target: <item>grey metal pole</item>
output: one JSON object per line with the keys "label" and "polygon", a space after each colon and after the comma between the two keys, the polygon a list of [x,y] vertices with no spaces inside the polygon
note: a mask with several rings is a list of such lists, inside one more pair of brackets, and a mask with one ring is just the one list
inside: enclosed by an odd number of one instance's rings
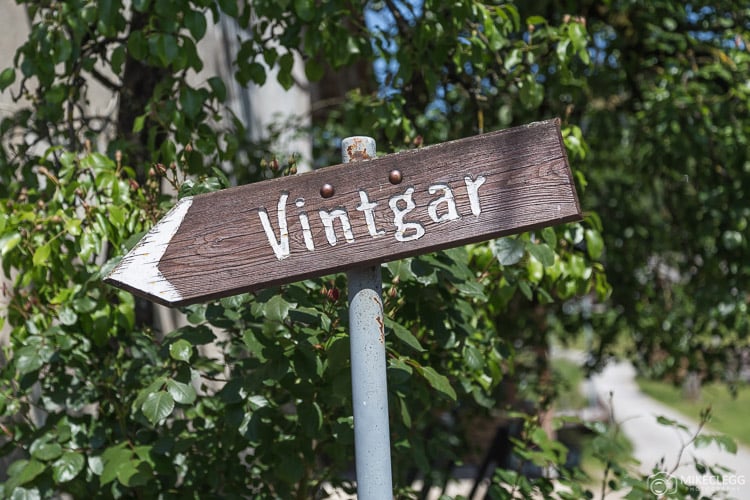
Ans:
{"label": "grey metal pole", "polygon": [[[382,298],[382,281],[379,265],[354,269],[347,271],[349,306],[351,366],[355,443],[357,491],[359,500],[393,500],[390,447],[384,328],[384,318]],[[357,136],[344,139],[341,146],[343,163],[350,163],[375,157],[375,142],[374,138]]]}

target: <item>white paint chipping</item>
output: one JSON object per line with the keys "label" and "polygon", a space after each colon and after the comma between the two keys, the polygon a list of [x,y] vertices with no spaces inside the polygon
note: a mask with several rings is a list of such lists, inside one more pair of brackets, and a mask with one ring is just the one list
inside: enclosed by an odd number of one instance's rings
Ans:
{"label": "white paint chipping", "polygon": [[[301,225],[303,229],[303,234],[305,245],[308,251],[312,251],[315,249],[308,214],[304,211],[299,211],[299,220]],[[294,204],[299,208],[303,208],[305,201],[303,198],[298,198]]]}
{"label": "white paint chipping", "polygon": [[161,219],[121,261],[106,279],[118,282],[132,289],[141,291],[152,296],[157,297],[168,303],[174,303],[182,300],[181,294],[159,271],[158,266],[171,240],[178,230],[184,219],[192,203],[192,197],[187,197],[178,201],[176,205]]}
{"label": "white paint chipping", "polygon": [[[402,242],[416,240],[425,235],[425,229],[421,224],[416,222],[404,222],[405,215],[415,209],[416,205],[412,197],[414,191],[414,187],[409,187],[402,195],[394,196],[389,199],[389,205],[394,215],[394,225],[397,227],[395,235],[396,240]],[[406,231],[414,231],[414,234],[406,235]],[[403,209],[399,205],[402,201],[404,205]]]}
{"label": "white paint chipping", "polygon": [[[453,192],[447,184],[437,184],[429,186],[428,191],[432,195],[437,194],[439,190],[443,190],[443,196],[440,197],[431,201],[428,207],[428,212],[431,219],[435,222],[440,222],[460,219],[454,198]],[[446,204],[446,212],[438,216],[438,207],[442,204]]]}
{"label": "white paint chipping", "polygon": [[277,207],[279,234],[280,239],[277,241],[274,231],[271,225],[269,217],[265,207],[259,207],[258,212],[264,230],[267,236],[269,242],[278,260],[282,260],[290,256],[289,239],[289,235],[286,214],[286,203],[289,196],[288,192],[285,191],[281,193]]}
{"label": "white paint chipping", "polygon": [[375,202],[370,202],[367,192],[359,189],[360,203],[356,208],[356,210],[363,212],[365,216],[366,223],[370,236],[374,238],[385,234],[385,230],[379,229],[377,228],[375,219],[374,210],[378,204]]}
{"label": "white paint chipping", "polygon": [[471,176],[465,176],[464,180],[467,188],[468,196],[469,196],[471,209],[474,216],[479,216],[481,213],[481,209],[478,192],[479,187],[484,184],[486,180],[486,176],[478,175],[475,181]]}
{"label": "white paint chipping", "polygon": [[323,210],[319,210],[319,215],[324,226],[327,240],[331,246],[335,246],[337,243],[337,238],[334,226],[334,219],[339,219],[341,222],[342,230],[347,243],[351,243],[355,241],[347,211],[343,209],[335,209],[329,212]]}

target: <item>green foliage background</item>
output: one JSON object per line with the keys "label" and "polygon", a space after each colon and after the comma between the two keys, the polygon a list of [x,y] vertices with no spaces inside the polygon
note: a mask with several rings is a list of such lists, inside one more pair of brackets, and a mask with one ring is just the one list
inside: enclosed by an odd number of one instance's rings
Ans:
{"label": "green foliage background", "polygon": [[[328,1],[138,0],[17,1],[29,10],[33,29],[9,68],[0,71],[0,88],[25,104],[0,124],[0,255],[5,274],[12,279],[11,304],[1,318],[12,330],[0,376],[0,409],[3,419],[0,455],[12,458],[1,493],[16,498],[47,497],[61,491],[84,496],[313,497],[326,482],[347,488],[353,453],[345,284],[339,275],[185,308],[189,325],[173,331],[154,331],[131,294],[102,285],[101,279],[174,201],[160,189],[168,181],[184,196],[228,186],[227,173],[243,184],[295,172],[295,159],[276,158],[266,144],[251,144],[240,121],[227,108],[227,84],[214,75],[192,84],[189,77],[204,66],[195,46],[222,15],[232,19],[248,34],[233,57],[237,82],[263,85],[275,67],[279,84],[291,87],[293,54],[303,56],[306,76],[325,90],[333,77],[351,83],[314,115],[312,130],[318,166],[336,163],[336,140],[355,131],[376,137],[380,152],[396,151],[555,116],[563,118],[565,140],[587,214],[584,222],[384,265],[395,493],[407,496],[414,476],[438,483],[468,447],[464,425],[497,409],[533,403],[525,442],[542,451],[528,459],[559,468],[566,454],[537,431],[539,413],[555,399],[546,361],[547,337],[574,335],[584,323],[595,326],[598,363],[624,332],[642,369],[679,378],[690,372],[735,383],[748,336],[748,156],[748,8],[740,2],[685,5],[681,2],[588,1],[564,8],[556,2],[425,1],[421,3]],[[120,95],[117,117],[89,117],[81,112],[92,78]],[[551,491],[508,472],[497,475],[495,495],[515,492]],[[365,21],[365,9],[393,19],[379,28]],[[626,468],[617,468],[615,487],[628,483]],[[560,469],[579,494],[582,482]],[[385,61],[385,75],[372,71],[375,60]],[[581,307],[585,296],[594,297],[596,309]]]}

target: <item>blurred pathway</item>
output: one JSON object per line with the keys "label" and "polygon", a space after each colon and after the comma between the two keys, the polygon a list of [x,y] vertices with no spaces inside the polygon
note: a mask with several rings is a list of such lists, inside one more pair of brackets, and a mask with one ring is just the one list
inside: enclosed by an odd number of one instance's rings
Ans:
{"label": "blurred pathway", "polygon": [[[612,362],[599,374],[595,375],[583,390],[590,397],[608,403],[612,392],[615,419],[632,444],[634,457],[640,462],[641,473],[648,474],[654,466],[664,460],[663,470],[672,470],[682,446],[692,435],[658,423],[657,416],[663,416],[687,426],[691,433],[697,429],[697,419],[691,419],[642,393],[635,382],[636,371],[629,362]],[[740,445],[736,454],[732,454],[713,444],[708,447],[697,449],[692,445],[686,447],[680,459],[681,466],[673,474],[688,484],[700,486],[702,495],[743,500],[750,500],[750,449]],[[710,466],[719,464],[735,471],[725,475],[725,483],[720,484],[717,478],[698,475],[693,465],[694,456]],[[473,483],[472,479],[458,479],[451,482],[446,492],[451,499],[458,495],[468,495]],[[582,365],[584,358],[583,353],[573,351],[553,349],[552,356],[565,358]],[[605,500],[612,500],[625,497],[627,491],[608,493]],[[669,487],[666,476],[657,478],[653,483],[656,487]],[[337,500],[352,500],[356,498],[337,492],[330,497]],[[441,494],[435,487],[427,496],[428,500],[438,500]],[[476,498],[481,498],[487,489],[484,481]],[[465,475],[472,478],[475,472],[471,470]],[[716,431],[704,429],[703,433],[712,434]],[[750,408],[748,408],[748,425],[750,425]]]}
{"label": "blurred pathway", "polygon": [[[592,378],[590,390],[594,390],[601,400],[608,403],[611,392],[615,420],[620,423],[622,430],[634,446],[634,456],[641,462],[640,469],[644,473],[651,471],[654,465],[664,460],[663,470],[672,470],[678,459],[679,451],[683,443],[689,441],[690,435],[672,427],[660,425],[656,420],[656,416],[663,416],[687,426],[691,433],[697,429],[697,419],[690,420],[680,413],[647,396],[640,391],[635,381],[635,370],[629,362],[611,363],[599,374]],[[681,466],[673,473],[686,483],[700,486],[703,494],[716,493],[739,499],[750,499],[750,449],[740,445],[736,454],[731,454],[713,443],[708,447],[697,449],[692,444],[685,449],[680,460]],[[699,476],[693,465],[693,455],[710,466],[719,464],[735,471],[724,476],[723,484],[717,477]],[[710,429],[702,431],[708,434],[716,433]],[[750,408],[748,408],[748,423],[750,426]]]}

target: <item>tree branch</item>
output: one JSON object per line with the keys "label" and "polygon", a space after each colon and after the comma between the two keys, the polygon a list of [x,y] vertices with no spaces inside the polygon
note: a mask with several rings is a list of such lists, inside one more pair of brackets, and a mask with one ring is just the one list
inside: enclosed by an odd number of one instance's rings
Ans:
{"label": "tree branch", "polygon": [[406,35],[408,35],[410,30],[408,24],[404,18],[401,12],[393,0],[385,0],[385,3],[392,14],[396,22],[399,33],[405,38],[410,38]]}
{"label": "tree branch", "polygon": [[101,73],[95,68],[92,67],[88,72],[94,77],[94,79],[106,88],[111,91],[117,93],[121,92],[123,86],[114,82],[109,79]]}

